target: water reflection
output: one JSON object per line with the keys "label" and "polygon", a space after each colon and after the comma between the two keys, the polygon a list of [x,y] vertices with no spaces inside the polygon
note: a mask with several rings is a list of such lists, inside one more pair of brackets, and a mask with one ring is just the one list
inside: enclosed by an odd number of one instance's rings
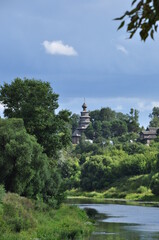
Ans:
{"label": "water reflection", "polygon": [[111,202],[107,203],[91,203],[85,202],[83,203],[79,202],[77,203],[81,209],[86,209],[87,213],[90,217],[95,219],[96,223],[96,229],[93,233],[89,240],[143,240],[150,240],[159,239],[159,208],[155,207],[135,206],[123,204],[112,204]]}

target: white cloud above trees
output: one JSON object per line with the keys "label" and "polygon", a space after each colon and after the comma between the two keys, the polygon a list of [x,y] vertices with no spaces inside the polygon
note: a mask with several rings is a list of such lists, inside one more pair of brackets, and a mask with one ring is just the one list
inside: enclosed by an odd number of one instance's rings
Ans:
{"label": "white cloud above trees", "polygon": [[117,50],[122,52],[123,54],[128,55],[128,52],[125,47],[121,45],[117,45],[116,48]]}
{"label": "white cloud above trees", "polygon": [[46,40],[43,43],[43,45],[47,53],[53,55],[59,55],[72,56],[76,56],[79,54],[76,51],[72,46],[66,45],[60,40],[58,41],[54,41],[50,42]]}

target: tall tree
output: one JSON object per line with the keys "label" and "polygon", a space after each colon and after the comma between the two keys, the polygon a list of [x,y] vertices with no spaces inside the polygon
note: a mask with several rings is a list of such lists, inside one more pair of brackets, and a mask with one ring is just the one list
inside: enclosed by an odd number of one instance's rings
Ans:
{"label": "tall tree", "polygon": [[23,123],[23,119],[17,119],[14,118],[10,119],[0,119],[0,184],[4,185],[7,191],[15,192],[21,195],[35,198],[40,195],[46,202],[52,201],[58,203],[61,192],[60,188],[61,180],[59,175],[57,169],[50,167],[50,162],[47,156],[43,152],[43,148],[37,142],[35,137],[27,133]]}
{"label": "tall tree", "polygon": [[120,17],[115,19],[116,20],[120,20],[121,22],[120,27],[119,25],[118,29],[122,28],[127,20],[128,18],[127,31],[130,35],[129,34],[129,38],[132,38],[137,31],[138,29],[141,39],[141,40],[145,41],[149,36],[153,39],[154,39],[154,33],[157,32],[158,27],[159,15],[159,0],[132,0],[132,8],[130,11],[126,11],[125,14]]}
{"label": "tall tree", "polygon": [[69,121],[69,117],[70,113],[67,111],[62,111],[58,114],[55,114],[55,111],[58,107],[58,95],[53,92],[53,90],[48,82],[43,82],[39,80],[29,79],[23,79],[17,78],[10,84],[6,83],[0,87],[0,100],[5,107],[4,112],[4,116],[10,118],[21,118],[24,120],[24,124],[28,133],[36,136],[38,142],[43,146],[45,151],[49,157],[55,156],[57,155],[57,151],[68,144],[70,136],[67,126]]}
{"label": "tall tree", "polygon": [[139,121],[138,123],[139,115],[139,111],[135,109],[131,108],[130,111],[130,115],[127,117],[129,117],[127,122],[128,124],[128,131],[131,132],[138,132],[140,128],[139,127]]}
{"label": "tall tree", "polygon": [[152,109],[152,113],[148,116],[151,118],[150,125],[149,123],[150,127],[159,127],[159,107],[155,107]]}

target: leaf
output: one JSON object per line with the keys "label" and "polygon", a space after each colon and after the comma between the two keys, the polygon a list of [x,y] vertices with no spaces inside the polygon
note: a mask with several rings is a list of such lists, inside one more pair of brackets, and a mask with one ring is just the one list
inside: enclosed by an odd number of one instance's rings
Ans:
{"label": "leaf", "polygon": [[134,5],[134,3],[138,0],[133,0],[132,5]]}
{"label": "leaf", "polygon": [[158,26],[159,25],[155,25],[155,30],[157,33]]}
{"label": "leaf", "polygon": [[152,28],[150,35],[153,40],[154,40],[154,30]]}
{"label": "leaf", "polygon": [[135,30],[133,31],[132,31],[129,37],[129,39],[131,39],[135,33],[137,31]]}
{"label": "leaf", "polygon": [[129,15],[129,12],[127,11],[126,10],[125,14],[120,17],[113,19],[114,20],[122,20],[125,16]]}
{"label": "leaf", "polygon": [[125,23],[125,21],[122,21],[120,25],[117,30],[121,29],[124,25]]}
{"label": "leaf", "polygon": [[145,41],[148,36],[148,32],[145,30],[141,30],[140,33],[141,40]]}

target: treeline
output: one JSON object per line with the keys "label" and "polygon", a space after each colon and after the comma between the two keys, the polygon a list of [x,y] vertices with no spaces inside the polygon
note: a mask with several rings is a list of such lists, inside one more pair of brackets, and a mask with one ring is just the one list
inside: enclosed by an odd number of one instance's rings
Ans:
{"label": "treeline", "polygon": [[[152,143],[150,146],[143,145],[142,143],[137,142],[120,143],[112,145],[108,143],[104,148],[98,144],[92,144],[83,140],[85,139],[83,138],[80,143],[72,152],[71,156],[66,153],[62,157],[61,163],[62,175],[65,181],[66,189],[78,189],[82,191],[102,191],[107,190],[115,183],[126,177],[144,176],[142,182],[138,188],[143,187],[146,192],[150,190],[154,195],[159,195],[159,153],[158,155],[159,148],[159,144],[157,141]],[[128,186],[124,191],[132,191],[131,186]],[[133,189],[135,192],[140,191],[137,189]],[[126,195],[121,194],[121,197],[125,197]],[[127,183],[123,183],[123,185]]]}
{"label": "treeline", "polygon": [[[120,112],[116,112],[111,109],[108,107],[106,108],[101,108],[101,110],[95,110],[90,112],[90,118],[91,122],[88,128],[86,129],[85,134],[87,138],[92,140],[97,143],[102,142],[109,139],[116,138],[120,138],[120,141],[122,141],[121,137],[128,135],[132,138],[137,137],[135,133],[140,133],[141,129],[139,125],[139,114],[138,110],[131,108],[129,114],[124,114]],[[72,129],[74,130],[77,126],[79,120],[79,116],[77,114],[73,114],[71,117],[72,123]]]}
{"label": "treeline", "polygon": [[[0,100],[4,107],[4,119],[0,119],[0,183],[5,187],[6,191],[14,192],[26,197],[35,199],[39,199],[55,207],[63,201],[66,190],[75,188],[83,191],[102,190],[107,189],[116,181],[120,178],[132,176],[147,175],[149,179],[141,184],[151,190],[154,194],[159,195],[159,161],[158,153],[159,147],[158,138],[148,147],[137,141],[139,137],[139,133],[142,129],[139,125],[139,112],[135,109],[130,109],[130,114],[125,114],[111,110],[110,108],[104,108],[90,112],[91,119],[91,123],[80,140],[80,144],[76,145],[71,145],[71,132],[78,126],[79,116],[76,114],[71,114],[68,110],[63,110],[56,114],[55,111],[58,107],[58,95],[53,90],[48,82],[32,79],[21,79],[17,78],[10,84],[5,83],[0,89]],[[150,126],[159,126],[159,107],[154,107],[150,116]],[[93,140],[93,144],[88,140]]]}
{"label": "treeline", "polygon": [[[108,189],[117,181],[121,178],[145,175],[146,176],[140,185],[146,188],[145,189],[150,190],[154,195],[159,195],[159,171],[158,165],[159,159],[158,153],[159,147],[159,139],[157,136],[156,140],[151,142],[150,146],[146,146],[140,142],[139,133],[144,127],[140,128],[138,118],[140,113],[135,109],[131,109],[129,114],[118,113],[108,108],[103,108],[100,110],[90,111],[91,123],[82,136],[80,142],[80,144],[76,145],[69,156],[65,156],[65,161],[62,162],[63,176],[68,189],[76,188],[85,191],[101,191]],[[150,126],[159,127],[159,107],[154,107],[150,116]],[[72,129],[74,129],[76,125],[76,121],[78,120],[78,116],[74,114],[71,118],[72,120]],[[93,140],[92,144],[89,139]]]}

